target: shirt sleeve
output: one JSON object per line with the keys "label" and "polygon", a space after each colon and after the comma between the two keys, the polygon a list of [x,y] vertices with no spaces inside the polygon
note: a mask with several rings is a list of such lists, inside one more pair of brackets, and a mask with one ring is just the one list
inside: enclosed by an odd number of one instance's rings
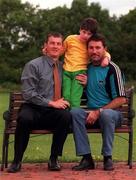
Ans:
{"label": "shirt sleeve", "polygon": [[112,99],[116,98],[117,97],[125,97],[125,93],[124,82],[123,80],[121,71],[119,67],[113,63],[112,62],[113,67],[112,65],[112,72],[110,78],[110,83],[111,89]]}
{"label": "shirt sleeve", "polygon": [[107,51],[105,51],[105,55],[103,56],[108,57],[110,63],[111,59],[111,56],[109,52]]}
{"label": "shirt sleeve", "polygon": [[44,97],[37,92],[37,86],[39,82],[37,67],[30,63],[29,63],[27,64],[26,64],[22,73],[21,81],[22,83],[22,88],[23,98],[30,103],[32,103],[38,105],[44,106],[48,106],[49,101],[50,101],[49,99]]}
{"label": "shirt sleeve", "polygon": [[63,42],[63,52],[65,53],[67,49],[67,45],[68,47],[67,42],[67,37]]}

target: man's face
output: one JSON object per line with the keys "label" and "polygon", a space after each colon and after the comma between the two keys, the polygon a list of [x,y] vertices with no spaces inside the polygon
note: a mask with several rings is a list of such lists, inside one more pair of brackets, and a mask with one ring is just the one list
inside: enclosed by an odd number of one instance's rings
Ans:
{"label": "man's face", "polygon": [[100,65],[104,57],[105,52],[105,48],[102,43],[101,41],[95,41],[93,40],[89,42],[88,47],[88,54],[91,59],[93,64],[96,65]]}
{"label": "man's face", "polygon": [[58,60],[59,56],[62,54],[63,46],[63,41],[61,37],[57,37],[51,36],[48,38],[48,42],[44,44],[44,49],[46,49],[46,54],[54,59],[54,60]]}

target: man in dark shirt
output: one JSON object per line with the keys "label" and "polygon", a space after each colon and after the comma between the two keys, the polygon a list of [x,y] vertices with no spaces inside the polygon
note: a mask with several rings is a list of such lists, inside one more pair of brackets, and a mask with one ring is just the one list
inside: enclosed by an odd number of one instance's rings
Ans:
{"label": "man in dark shirt", "polygon": [[[121,112],[116,109],[124,104],[126,100],[124,88],[124,83],[122,77],[121,72],[119,68],[116,64],[111,61],[108,66],[102,67],[99,65],[103,62],[104,53],[106,49],[105,38],[99,34],[94,34],[88,41],[88,54],[90,58],[92,63],[89,64],[87,72],[87,84],[86,88],[87,102],[87,106],[89,109],[88,113],[84,110],[80,108],[74,108],[71,110],[72,116],[74,138],[76,147],[76,154],[83,157],[79,164],[73,167],[73,170],[82,171],[80,170],[94,169],[95,165],[91,153],[91,149],[90,147],[86,130],[86,124],[92,127],[93,126],[101,128],[102,138],[102,153],[104,161],[104,170],[113,170],[114,168],[112,160],[112,153],[114,136],[115,128],[120,126],[123,119]],[[80,76],[76,78],[81,81],[85,75]]]}
{"label": "man in dark shirt", "polygon": [[45,55],[31,61],[26,64],[23,71],[21,79],[22,85],[22,92],[25,102],[22,106],[19,113],[17,126],[15,136],[14,159],[8,170],[9,173],[14,173],[21,170],[21,162],[26,148],[29,140],[30,131],[33,129],[49,129],[53,130],[53,139],[51,149],[51,153],[50,158],[48,164],[48,169],[57,171],[61,169],[58,163],[57,158],[62,155],[63,146],[67,136],[71,119],[71,114],[66,110],[69,105],[69,103],[62,98],[54,99],[55,80],[53,70],[56,62],[58,67],[60,82],[61,82],[62,65],[59,61],[59,58],[62,52],[63,44],[63,39],[61,34],[57,33],[50,33],[47,38],[44,45],[44,53]]}

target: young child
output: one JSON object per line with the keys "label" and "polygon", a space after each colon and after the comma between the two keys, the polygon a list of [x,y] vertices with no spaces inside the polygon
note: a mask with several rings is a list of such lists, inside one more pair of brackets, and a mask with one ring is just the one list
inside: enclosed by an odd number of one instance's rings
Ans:
{"label": "young child", "polygon": [[[64,41],[64,53],[65,51],[64,60],[63,70],[64,68],[63,77],[63,82],[62,91],[64,99],[65,99],[70,102],[71,107],[78,107],[80,106],[81,98],[83,91],[83,85],[80,84],[78,80],[76,80],[76,76],[80,74],[85,74],[86,72],[87,66],[89,62],[89,59],[87,53],[87,42],[90,37],[95,33],[97,32],[98,24],[96,20],[92,18],[85,18],[81,23],[80,28],[79,35],[69,35]],[[110,54],[107,52],[105,52],[104,64],[103,62],[101,65],[103,67],[108,65],[110,60]]]}

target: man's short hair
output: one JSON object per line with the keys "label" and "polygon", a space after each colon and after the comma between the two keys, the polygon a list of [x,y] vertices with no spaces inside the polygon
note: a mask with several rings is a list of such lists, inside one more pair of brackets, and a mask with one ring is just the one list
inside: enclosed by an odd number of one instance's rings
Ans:
{"label": "man's short hair", "polygon": [[53,32],[49,33],[45,39],[46,44],[51,36],[55,37],[59,37],[62,38],[63,41],[63,35],[60,33],[56,32]]}
{"label": "man's short hair", "polygon": [[83,20],[80,25],[80,29],[83,30],[89,31],[93,34],[97,32],[98,26],[97,20],[93,18],[87,18],[83,19]]}
{"label": "man's short hair", "polygon": [[106,42],[105,37],[101,34],[97,33],[93,35],[88,39],[87,44],[87,48],[89,43],[91,41],[101,41],[104,47],[106,47]]}

